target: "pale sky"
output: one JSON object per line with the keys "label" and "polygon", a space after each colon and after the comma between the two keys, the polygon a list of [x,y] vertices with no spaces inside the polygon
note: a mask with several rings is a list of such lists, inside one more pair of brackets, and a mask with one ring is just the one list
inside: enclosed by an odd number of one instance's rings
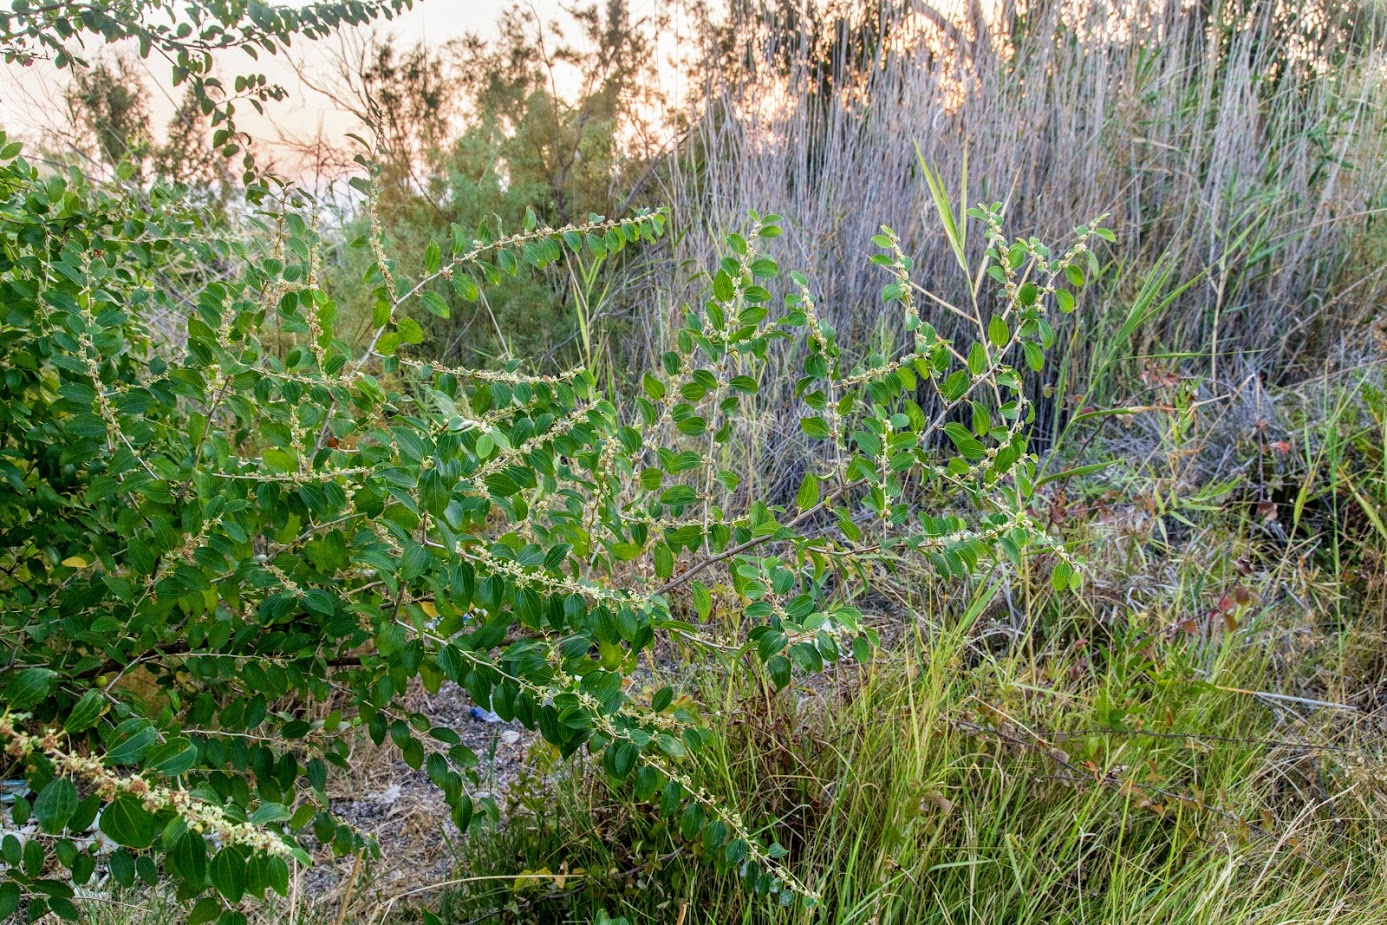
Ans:
{"label": "pale sky", "polygon": [[[422,41],[438,45],[472,32],[487,38],[496,34],[496,22],[506,10],[521,5],[534,9],[544,21],[557,18],[564,22],[559,0],[416,0],[414,9],[379,27],[397,37],[405,48]],[[0,126],[11,136],[35,141],[55,127],[66,127],[67,114],[61,97],[68,78],[44,61],[27,68],[16,65],[0,65]],[[269,105],[269,121],[302,138],[315,135],[320,124],[327,136],[338,136],[354,128],[349,118],[333,109],[326,101],[302,87],[282,56],[263,56],[258,64],[238,54],[224,65],[226,75],[248,72],[262,72],[291,92],[284,102]],[[167,64],[152,55],[147,64],[151,77],[151,107],[157,132],[174,109],[174,100],[182,94],[169,88]],[[294,45],[289,54],[312,70],[323,68],[326,53],[334,38],[321,43],[301,42]],[[241,126],[260,138],[273,137],[248,105],[237,107]],[[668,8],[670,0],[631,0],[633,19]]]}

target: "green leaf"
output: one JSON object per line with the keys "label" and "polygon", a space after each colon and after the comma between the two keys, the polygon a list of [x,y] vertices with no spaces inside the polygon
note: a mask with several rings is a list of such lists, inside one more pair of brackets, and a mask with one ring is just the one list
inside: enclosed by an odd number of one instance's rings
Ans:
{"label": "green leaf", "polygon": [[420,480],[420,499],[425,509],[435,516],[441,516],[451,500],[451,487],[437,469],[429,469]]}
{"label": "green leaf", "polygon": [[375,346],[375,352],[386,357],[393,356],[403,340],[402,336],[397,332],[392,332],[384,335],[380,337]]}
{"label": "green leaf", "polygon": [[39,822],[43,832],[50,835],[60,834],[76,810],[78,803],[78,793],[73,783],[65,778],[55,778],[46,785],[33,803],[33,816]]}
{"label": "green leaf", "polygon": [[89,689],[72,709],[64,723],[63,732],[70,734],[83,731],[94,725],[107,708],[108,701],[101,691],[96,689]]}
{"label": "green leaf", "polygon": [[988,355],[985,346],[980,342],[974,342],[968,354],[967,363],[969,372],[976,376],[981,376],[988,370]]}
{"label": "green leaf", "polygon": [[994,315],[991,319],[988,326],[988,335],[991,342],[999,348],[1006,347],[1010,340],[1010,330],[1005,320],[1000,315]]}
{"label": "green leaf", "polygon": [[265,874],[271,888],[281,896],[288,896],[289,879],[290,873],[288,863],[283,857],[272,856],[265,859]]}
{"label": "green leaf", "polygon": [[691,596],[696,611],[701,621],[707,621],[712,611],[712,602],[711,595],[707,587],[700,582],[694,581],[691,586]]}
{"label": "green leaf", "polygon": [[194,767],[198,758],[198,749],[186,738],[179,738],[153,749],[146,760],[146,764],[162,775],[172,777],[182,775]]}
{"label": "green leaf", "polygon": [[611,550],[613,557],[619,561],[629,561],[638,557],[642,553],[642,548],[639,544],[628,542],[620,542],[612,545]]}
{"label": "green leaf", "polygon": [[209,896],[201,899],[196,903],[189,915],[188,925],[204,925],[208,922],[214,921],[220,914],[223,908],[221,902],[214,897]]}
{"label": "green leaf", "polygon": [[679,421],[676,426],[680,432],[690,436],[698,436],[703,434],[706,430],[706,421],[703,417],[695,415]]}
{"label": "green leaf", "polygon": [[135,878],[135,864],[134,859],[128,851],[121,849],[112,853],[108,865],[113,879],[122,886],[128,887],[133,886]]}
{"label": "green leaf", "polygon": [[644,765],[637,770],[634,787],[636,799],[645,802],[650,800],[663,785],[663,776],[658,769],[650,765]]}
{"label": "green leaf", "polygon": [[[426,310],[431,314],[441,318],[449,318],[450,310],[445,298],[432,290],[423,292],[420,298]],[[456,279],[455,284],[463,298],[469,301],[475,301],[479,295],[474,282],[463,274]],[[420,341],[409,341],[414,344]]]}
{"label": "green leaf", "polygon": [[651,709],[656,712],[662,712],[673,702],[673,689],[666,685],[653,695],[651,703]]}
{"label": "green leaf", "polygon": [[1072,570],[1066,561],[1061,560],[1057,562],[1052,572],[1051,579],[1052,587],[1057,591],[1065,591],[1069,586],[1072,575]]}
{"label": "green leaf", "polygon": [[674,555],[666,544],[661,543],[654,546],[654,564],[656,577],[663,580],[671,577],[673,573]]}
{"label": "green leaf", "polygon": [[[459,272],[454,274],[453,279],[454,289],[463,300],[472,303],[478,302],[480,295],[480,290],[475,280],[467,274]],[[424,298],[426,308],[432,313],[440,315],[439,308],[442,313],[440,317],[448,317],[448,307],[439,296],[438,305],[430,306],[427,292]]]}
{"label": "green leaf", "polygon": [[277,474],[285,474],[297,471],[298,467],[298,458],[292,453],[285,450],[274,448],[267,448],[261,455],[266,468],[269,472]]}
{"label": "green leaf", "polygon": [[731,277],[725,270],[719,270],[713,277],[713,294],[716,299],[723,302],[731,301],[735,294],[735,286]]}
{"label": "green leaf", "polygon": [[50,895],[47,900],[50,911],[63,921],[80,921],[81,915],[74,902],[68,896]]}
{"label": "green leaf", "polygon": [[21,893],[18,884],[10,880],[0,883],[0,921],[8,921],[18,908],[21,900]]}
{"label": "green leaf", "polygon": [[1041,347],[1037,344],[1027,341],[1022,342],[1023,353],[1028,367],[1033,371],[1039,372],[1044,367],[1044,353]]}
{"label": "green leaf", "polygon": [[185,830],[184,833],[174,844],[168,855],[168,865],[176,874],[195,887],[200,887],[206,882],[208,869],[207,860],[207,845],[203,835]]}
{"label": "green leaf", "polygon": [[5,687],[5,706],[8,710],[17,711],[25,710],[37,704],[45,698],[56,672],[47,668],[28,668],[16,672]]}
{"label": "green leaf", "polygon": [[766,661],[766,667],[772,682],[777,689],[782,689],[789,685],[792,677],[792,667],[790,661],[784,655],[776,654]]}
{"label": "green leaf", "polygon": [[820,499],[819,478],[812,472],[807,472],[798,491],[796,501],[797,509],[802,512],[814,507]]}
{"label": "green leaf", "polygon": [[945,379],[939,388],[946,400],[952,401],[956,400],[965,394],[969,388],[970,378],[966,370],[957,370]]}
{"label": "green leaf", "polygon": [[116,729],[105,757],[106,763],[113,765],[129,765],[141,762],[158,740],[158,733],[147,720],[140,718],[132,718],[121,723]]}
{"label": "green leaf", "polygon": [[244,895],[245,889],[246,860],[236,846],[226,846],[216,853],[210,868],[210,876],[212,884],[225,899],[232,903],[238,903]]}
{"label": "green leaf", "polygon": [[758,390],[758,386],[756,380],[750,376],[740,375],[732,378],[729,382],[729,386],[734,390],[749,394],[756,394]]}
{"label": "green leaf", "polygon": [[685,485],[676,485],[664,491],[660,497],[660,502],[665,505],[676,507],[680,507],[695,503],[698,496],[692,487]]}
{"label": "green leaf", "polygon": [[970,431],[963,425],[956,422],[951,422],[944,425],[945,434],[964,457],[973,460],[985,458],[986,451],[982,444],[974,438]]}
{"label": "green leaf", "polygon": [[412,344],[422,343],[424,339],[424,332],[420,325],[413,319],[406,316],[396,317],[396,328],[405,343]]}
{"label": "green leaf", "polygon": [[117,844],[131,849],[143,849],[151,846],[157,833],[155,817],[146,810],[137,798],[127,795],[120,795],[101,811],[99,830]]}

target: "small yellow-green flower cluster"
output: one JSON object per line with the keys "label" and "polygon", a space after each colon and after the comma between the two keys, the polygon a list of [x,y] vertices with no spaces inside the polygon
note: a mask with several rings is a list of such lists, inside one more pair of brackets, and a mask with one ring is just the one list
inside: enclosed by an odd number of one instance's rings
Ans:
{"label": "small yellow-green flower cluster", "polygon": [[171,809],[185,821],[191,831],[215,838],[225,845],[238,845],[251,851],[288,858],[293,854],[292,848],[274,832],[254,825],[233,820],[219,807],[197,799],[188,792],[152,784],[138,774],[126,777],[115,774],[97,758],[70,753],[60,746],[61,734],[50,728],[41,735],[33,735],[16,728],[15,722],[24,718],[22,714],[0,714],[0,737],[6,741],[5,752],[13,758],[22,758],[39,751],[52,762],[59,773],[87,781],[103,802],[109,802],[122,795],[137,797],[147,811],[154,812]]}

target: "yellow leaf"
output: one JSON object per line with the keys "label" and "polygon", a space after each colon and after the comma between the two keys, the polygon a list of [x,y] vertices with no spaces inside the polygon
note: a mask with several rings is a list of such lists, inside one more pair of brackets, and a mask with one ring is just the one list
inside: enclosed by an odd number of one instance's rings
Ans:
{"label": "yellow leaf", "polygon": [[433,602],[429,601],[422,601],[419,605],[424,614],[431,618],[435,618],[439,615],[437,609]]}
{"label": "yellow leaf", "polygon": [[82,569],[87,568],[89,563],[83,558],[78,556],[72,556],[63,560],[61,564],[66,567],[77,569]]}

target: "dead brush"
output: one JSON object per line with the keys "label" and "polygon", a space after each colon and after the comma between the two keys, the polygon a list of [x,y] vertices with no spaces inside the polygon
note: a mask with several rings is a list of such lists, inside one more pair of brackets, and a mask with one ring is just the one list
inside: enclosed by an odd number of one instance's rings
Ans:
{"label": "dead brush", "polygon": [[[804,269],[835,329],[864,345],[884,326],[898,342],[908,333],[872,307],[880,283],[859,264],[858,248],[879,221],[902,229],[934,211],[923,163],[951,190],[1002,201],[1021,226],[1044,238],[1109,210],[1134,239],[1095,281],[1102,296],[1095,311],[1061,329],[1065,358],[1046,373],[1038,406],[1038,432],[1058,431],[1079,408],[1065,405],[1068,395],[1106,390],[1105,360],[1147,280],[1167,274],[1182,290],[1144,316],[1131,356],[1202,354],[1211,380],[1225,379],[1243,355],[1273,379],[1290,379],[1370,318],[1387,282],[1378,253],[1387,168],[1378,152],[1385,119],[1379,23],[1353,5],[1334,3],[1190,6],[1173,0],[1140,0],[1112,6],[1059,2],[972,9],[963,28],[929,3],[830,4],[814,18],[745,10],[722,35],[727,58],[718,58],[711,34],[703,53],[714,61],[700,73],[686,145],[655,174],[681,228],[667,265],[709,265],[708,245],[748,207],[771,205],[797,226],[771,253]],[[968,309],[968,287],[955,277],[956,254],[933,247],[932,235],[911,233],[902,245],[917,264],[919,282],[949,304]],[[667,348],[655,324],[646,343],[629,346],[650,357]],[[952,314],[938,325],[945,337],[960,336],[970,323]],[[972,265],[984,245],[976,236],[960,243]],[[766,396],[772,409],[791,407],[789,389]]]}

